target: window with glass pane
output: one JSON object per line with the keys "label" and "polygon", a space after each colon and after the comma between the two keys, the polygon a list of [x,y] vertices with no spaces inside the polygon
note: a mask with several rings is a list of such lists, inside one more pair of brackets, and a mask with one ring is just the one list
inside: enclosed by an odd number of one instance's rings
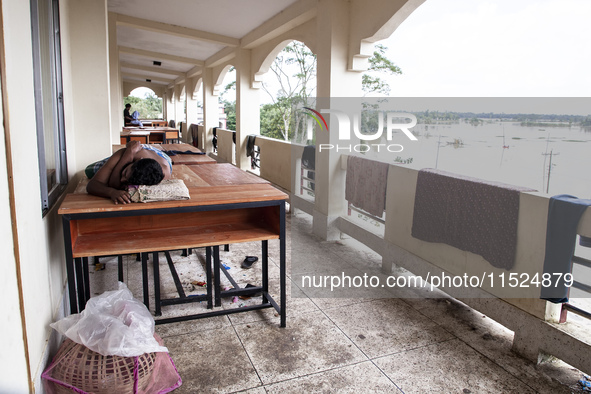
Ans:
{"label": "window with glass pane", "polygon": [[31,10],[35,95],[35,105],[40,173],[41,194],[44,214],[50,208],[57,199],[67,183],[67,174],[64,125],[63,118],[61,58],[59,27],[59,7],[58,0],[31,0]]}

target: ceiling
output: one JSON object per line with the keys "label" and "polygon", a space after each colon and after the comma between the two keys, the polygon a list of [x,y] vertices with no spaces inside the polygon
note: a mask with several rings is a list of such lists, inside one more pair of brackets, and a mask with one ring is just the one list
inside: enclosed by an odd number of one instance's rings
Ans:
{"label": "ceiling", "polygon": [[117,14],[117,40],[122,76],[124,81],[150,81],[154,84],[167,86],[186,73],[199,70],[206,62],[217,54],[240,44],[240,39],[263,23],[299,0],[113,0],[108,0],[108,11]]}

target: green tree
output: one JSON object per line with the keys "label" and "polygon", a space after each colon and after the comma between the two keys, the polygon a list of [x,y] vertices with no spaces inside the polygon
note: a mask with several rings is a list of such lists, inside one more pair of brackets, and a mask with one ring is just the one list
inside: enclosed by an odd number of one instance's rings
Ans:
{"label": "green tree", "polygon": [[283,126],[283,119],[282,114],[280,110],[277,105],[273,104],[263,104],[260,109],[260,125],[261,135],[272,138],[279,139],[283,139],[283,136],[280,131]]}
{"label": "green tree", "polygon": [[236,129],[236,102],[234,101],[230,102],[230,101],[225,100],[221,103],[224,105],[224,111],[226,115],[226,129],[229,130],[235,131]]}
{"label": "green tree", "polygon": [[157,119],[162,117],[162,99],[158,97],[152,92],[145,95],[144,98],[141,98],[133,96],[129,96],[124,98],[124,106],[128,103],[132,105],[132,111],[138,111],[141,119]]}
{"label": "green tree", "polygon": [[389,95],[390,91],[390,85],[376,74],[386,74],[391,75],[402,74],[402,70],[389,59],[386,56],[387,47],[378,43],[375,47],[373,56],[369,58],[369,62],[368,73],[364,73],[362,76],[362,90],[368,94],[371,93],[379,93]]}
{"label": "green tree", "polygon": [[[275,76],[273,84],[264,83],[263,88],[272,99],[272,103],[261,107],[261,135],[288,140],[303,141],[304,137],[301,107],[309,105],[309,98],[314,94],[316,73],[316,56],[303,43],[295,41],[286,46],[279,54],[270,68],[271,73]],[[386,55],[387,48],[379,43],[375,48],[373,56],[369,60],[368,72],[362,75],[362,89],[366,94],[377,93],[388,95],[390,91],[389,84],[379,76],[386,74],[393,75],[402,73],[399,67],[394,64]],[[278,87],[276,91],[272,92],[272,87]],[[367,119],[371,124],[374,120]]]}
{"label": "green tree", "polygon": [[[301,115],[297,108],[308,105],[308,98],[315,92],[316,61],[316,56],[302,42],[294,41],[284,48],[277,56],[270,68],[270,72],[275,76],[274,83],[263,83],[263,90],[268,93],[272,101],[273,111],[269,112],[270,106],[261,111],[261,134],[267,136],[280,135],[283,140],[291,139],[300,140],[300,131],[302,127]],[[270,113],[272,114],[272,121],[262,118]],[[278,88],[274,93],[270,90],[274,88]]]}

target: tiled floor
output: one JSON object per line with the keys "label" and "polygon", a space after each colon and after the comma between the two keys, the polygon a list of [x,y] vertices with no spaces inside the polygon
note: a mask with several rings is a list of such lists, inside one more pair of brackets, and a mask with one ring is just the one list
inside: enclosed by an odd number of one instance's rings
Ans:
{"label": "tiled floor", "polygon": [[[383,294],[362,291],[328,297],[311,291],[307,296],[296,284],[303,269],[314,272],[380,273],[380,256],[347,240],[340,242],[320,242],[311,235],[311,224],[305,215],[289,218],[288,269],[287,327],[280,328],[278,315],[271,309],[155,326],[168,348],[184,383],[174,393],[237,392],[264,393],[568,393],[581,391],[577,381],[582,374],[557,360],[536,366],[511,352],[512,332],[463,304],[442,294],[440,298],[417,298],[405,293],[399,297],[381,298]],[[258,283],[260,263],[255,263],[251,269],[239,268],[245,255],[260,255],[260,244],[232,245],[229,252],[221,252],[222,261],[241,285]],[[205,278],[203,271],[204,249],[198,249],[191,255],[183,258],[178,251],[172,253],[183,286],[188,293],[201,293],[205,290],[197,284]],[[114,289],[116,281],[116,259],[105,259],[107,270],[93,272],[91,278],[93,293]],[[140,267],[133,256],[125,257],[126,283],[138,299],[142,298]],[[278,294],[278,241],[269,243],[273,294]],[[163,316],[207,311],[203,302],[163,309]],[[160,256],[163,295],[173,296],[175,290],[165,258]],[[259,300],[225,299],[222,308],[237,308]]]}

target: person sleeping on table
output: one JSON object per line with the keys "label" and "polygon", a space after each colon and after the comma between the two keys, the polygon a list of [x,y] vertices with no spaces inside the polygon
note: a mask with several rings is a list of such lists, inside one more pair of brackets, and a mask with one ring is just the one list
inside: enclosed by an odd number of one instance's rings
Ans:
{"label": "person sleeping on table", "polygon": [[172,162],[169,156],[151,145],[141,144],[137,141],[129,141],[125,148],[118,151],[108,158],[87,166],[85,173],[90,180],[86,189],[88,193],[97,196],[109,198],[116,204],[124,204],[131,203],[131,198],[127,190],[127,185],[155,185],[166,179],[170,179],[172,175]]}

